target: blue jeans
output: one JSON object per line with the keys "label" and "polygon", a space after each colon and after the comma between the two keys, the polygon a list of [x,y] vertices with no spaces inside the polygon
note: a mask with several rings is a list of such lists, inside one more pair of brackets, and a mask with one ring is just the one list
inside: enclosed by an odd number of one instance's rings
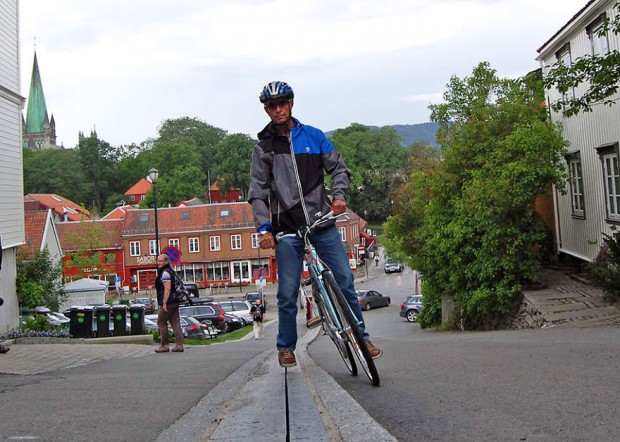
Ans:
{"label": "blue jeans", "polygon": [[[304,243],[302,239],[294,237],[287,237],[278,242],[275,249],[278,268],[278,290],[277,294],[279,326],[276,344],[278,349],[295,350],[297,339],[297,325],[296,318],[298,310],[297,300],[303,267]],[[355,315],[361,322],[360,326],[364,339],[368,339],[368,334],[365,329],[361,308],[358,301],[354,286],[354,279],[340,235],[335,225],[311,235],[311,242],[316,248],[319,256],[325,264],[332,272],[341,290]]]}

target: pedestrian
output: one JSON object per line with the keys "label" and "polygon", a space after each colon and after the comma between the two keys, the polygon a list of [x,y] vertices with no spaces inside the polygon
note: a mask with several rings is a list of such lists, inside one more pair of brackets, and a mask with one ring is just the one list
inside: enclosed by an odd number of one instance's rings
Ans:
{"label": "pedestrian", "polygon": [[[280,232],[293,233],[298,227],[312,223],[318,219],[320,213],[325,214],[332,210],[335,215],[345,213],[347,209],[345,198],[348,190],[350,173],[339,153],[321,130],[304,124],[292,116],[294,101],[294,90],[285,82],[275,81],[266,85],[258,96],[271,121],[258,135],[258,143],[253,147],[249,199],[259,235],[259,244],[261,249],[275,248],[279,280],[277,295],[278,303],[278,332],[276,340],[279,364],[283,367],[296,366],[295,350],[297,341],[297,300],[303,260],[304,242],[301,238],[287,237],[275,244],[275,235]],[[352,310],[360,322],[360,327],[368,348],[373,358],[380,357],[381,351],[369,340],[355,291],[352,272],[349,265],[349,260],[334,221],[331,221],[313,234],[311,240],[327,267],[331,269]],[[332,201],[330,206],[324,179],[325,171],[331,175],[331,193]]]}
{"label": "pedestrian", "polygon": [[375,262],[376,266],[377,267],[378,267],[379,261],[380,259],[378,253],[376,253],[374,257]]}
{"label": "pedestrian", "polygon": [[176,344],[172,351],[175,352],[184,352],[184,338],[180,323],[179,308],[179,303],[172,301],[171,292],[174,286],[175,273],[171,267],[169,258],[167,254],[162,254],[157,257],[157,275],[155,285],[157,293],[157,300],[159,308],[157,324],[159,328],[161,344],[155,351],[157,353],[162,353],[170,351],[169,345],[168,326],[168,322],[170,323],[176,340]]}
{"label": "pedestrian", "polygon": [[252,314],[253,324],[253,329],[254,337],[256,340],[264,338],[264,328],[265,308],[260,298],[251,306],[250,313]]}

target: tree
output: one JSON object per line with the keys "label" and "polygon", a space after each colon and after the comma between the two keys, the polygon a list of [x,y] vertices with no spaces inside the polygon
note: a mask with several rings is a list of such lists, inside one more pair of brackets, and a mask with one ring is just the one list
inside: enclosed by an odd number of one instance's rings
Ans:
{"label": "tree", "polygon": [[65,297],[64,287],[62,283],[62,260],[55,265],[46,246],[43,251],[36,252],[33,259],[28,259],[18,256],[17,263],[16,289],[19,303],[22,307],[26,307],[32,309],[38,306],[46,306],[53,310],[57,310],[60,303]]}
{"label": "tree", "polygon": [[[545,87],[549,89],[554,87],[564,96],[550,105],[555,112],[561,112],[567,117],[573,116],[581,112],[590,112],[593,106],[598,104],[611,105],[617,101],[618,86],[620,82],[620,52],[616,48],[604,54],[588,55],[578,58],[569,66],[561,60],[555,63],[545,78]],[[616,11],[612,20],[607,16],[601,27],[596,32],[601,36],[606,36],[610,31],[617,35],[620,31],[620,3],[615,3],[613,7]],[[578,96],[574,96],[568,92],[583,85],[587,86],[586,91]]]}
{"label": "tree", "polygon": [[80,139],[77,149],[77,153],[80,166],[85,173],[86,177],[86,181],[90,186],[89,198],[84,202],[87,207],[94,209],[100,212],[104,212],[107,199],[110,194],[115,193],[115,189],[112,188],[111,184],[116,182],[116,165],[118,161],[118,151],[108,143],[100,139],[94,133],[89,136]]}
{"label": "tree", "polygon": [[353,210],[360,214],[364,214],[370,219],[383,220],[391,211],[391,193],[396,186],[402,184],[406,178],[404,171],[407,155],[407,150],[400,146],[401,139],[395,129],[387,127],[374,129],[358,124],[353,124],[347,128],[337,130],[331,137],[332,141],[343,157],[351,173],[351,181],[349,199],[349,204]]}
{"label": "tree", "polygon": [[[197,197],[203,198],[205,194],[205,188],[202,183],[206,180],[205,174],[196,166],[188,166],[186,167],[176,168],[168,174],[160,176],[156,184],[157,200],[158,208],[169,206],[175,206],[181,201],[188,200]],[[153,191],[152,188],[147,193],[144,200],[141,204],[141,207],[153,207]]]}
{"label": "tree", "polygon": [[232,186],[241,189],[241,196],[247,195],[249,189],[250,179],[249,173],[253,146],[255,145],[255,141],[248,136],[243,134],[233,134],[226,137],[215,146],[214,153],[211,163],[210,173],[213,180],[223,178],[225,178],[217,183],[223,196]]}
{"label": "tree", "polygon": [[69,265],[78,269],[85,277],[88,272],[101,266],[102,262],[102,254],[101,250],[111,242],[110,239],[111,232],[107,230],[103,224],[87,221],[83,221],[79,223],[76,232],[67,233],[65,240],[65,248],[73,251],[69,253],[70,258]]}
{"label": "tree", "polygon": [[387,223],[386,235],[423,275],[426,317],[423,313],[420,319],[425,326],[436,323],[441,319],[437,314],[443,295],[451,297],[457,306],[457,319],[464,328],[496,328],[518,302],[522,281],[534,280],[534,273],[540,265],[535,246],[545,238],[544,226],[534,210],[534,198],[554,184],[564,183],[566,177],[562,161],[565,150],[565,143],[558,129],[547,120],[541,80],[536,75],[516,80],[498,78],[495,71],[486,63],[479,63],[470,76],[463,79],[452,77],[444,94],[444,103],[430,106],[432,120],[440,123],[438,138],[444,159],[414,173],[402,191],[411,194],[410,200],[399,199],[394,218]]}

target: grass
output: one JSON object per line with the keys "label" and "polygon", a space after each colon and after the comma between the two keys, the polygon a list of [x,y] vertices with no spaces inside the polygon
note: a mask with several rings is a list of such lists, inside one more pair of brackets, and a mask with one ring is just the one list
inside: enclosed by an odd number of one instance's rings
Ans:
{"label": "grass", "polygon": [[253,327],[249,325],[228,333],[220,333],[216,339],[203,339],[199,340],[193,339],[185,339],[185,344],[190,345],[208,345],[212,344],[238,340],[244,337],[253,331]]}

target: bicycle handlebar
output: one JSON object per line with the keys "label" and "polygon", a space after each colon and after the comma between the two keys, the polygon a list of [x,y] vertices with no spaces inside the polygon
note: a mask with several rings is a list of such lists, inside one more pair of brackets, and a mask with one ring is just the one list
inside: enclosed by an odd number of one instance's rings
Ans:
{"label": "bicycle handlebar", "polygon": [[334,215],[333,211],[329,211],[328,213],[320,217],[313,224],[309,226],[305,226],[300,228],[294,233],[288,233],[280,232],[274,236],[277,242],[286,237],[298,237],[303,238],[305,234],[310,232],[318,226],[324,223],[337,218],[346,214],[346,212],[342,213],[343,214]]}

